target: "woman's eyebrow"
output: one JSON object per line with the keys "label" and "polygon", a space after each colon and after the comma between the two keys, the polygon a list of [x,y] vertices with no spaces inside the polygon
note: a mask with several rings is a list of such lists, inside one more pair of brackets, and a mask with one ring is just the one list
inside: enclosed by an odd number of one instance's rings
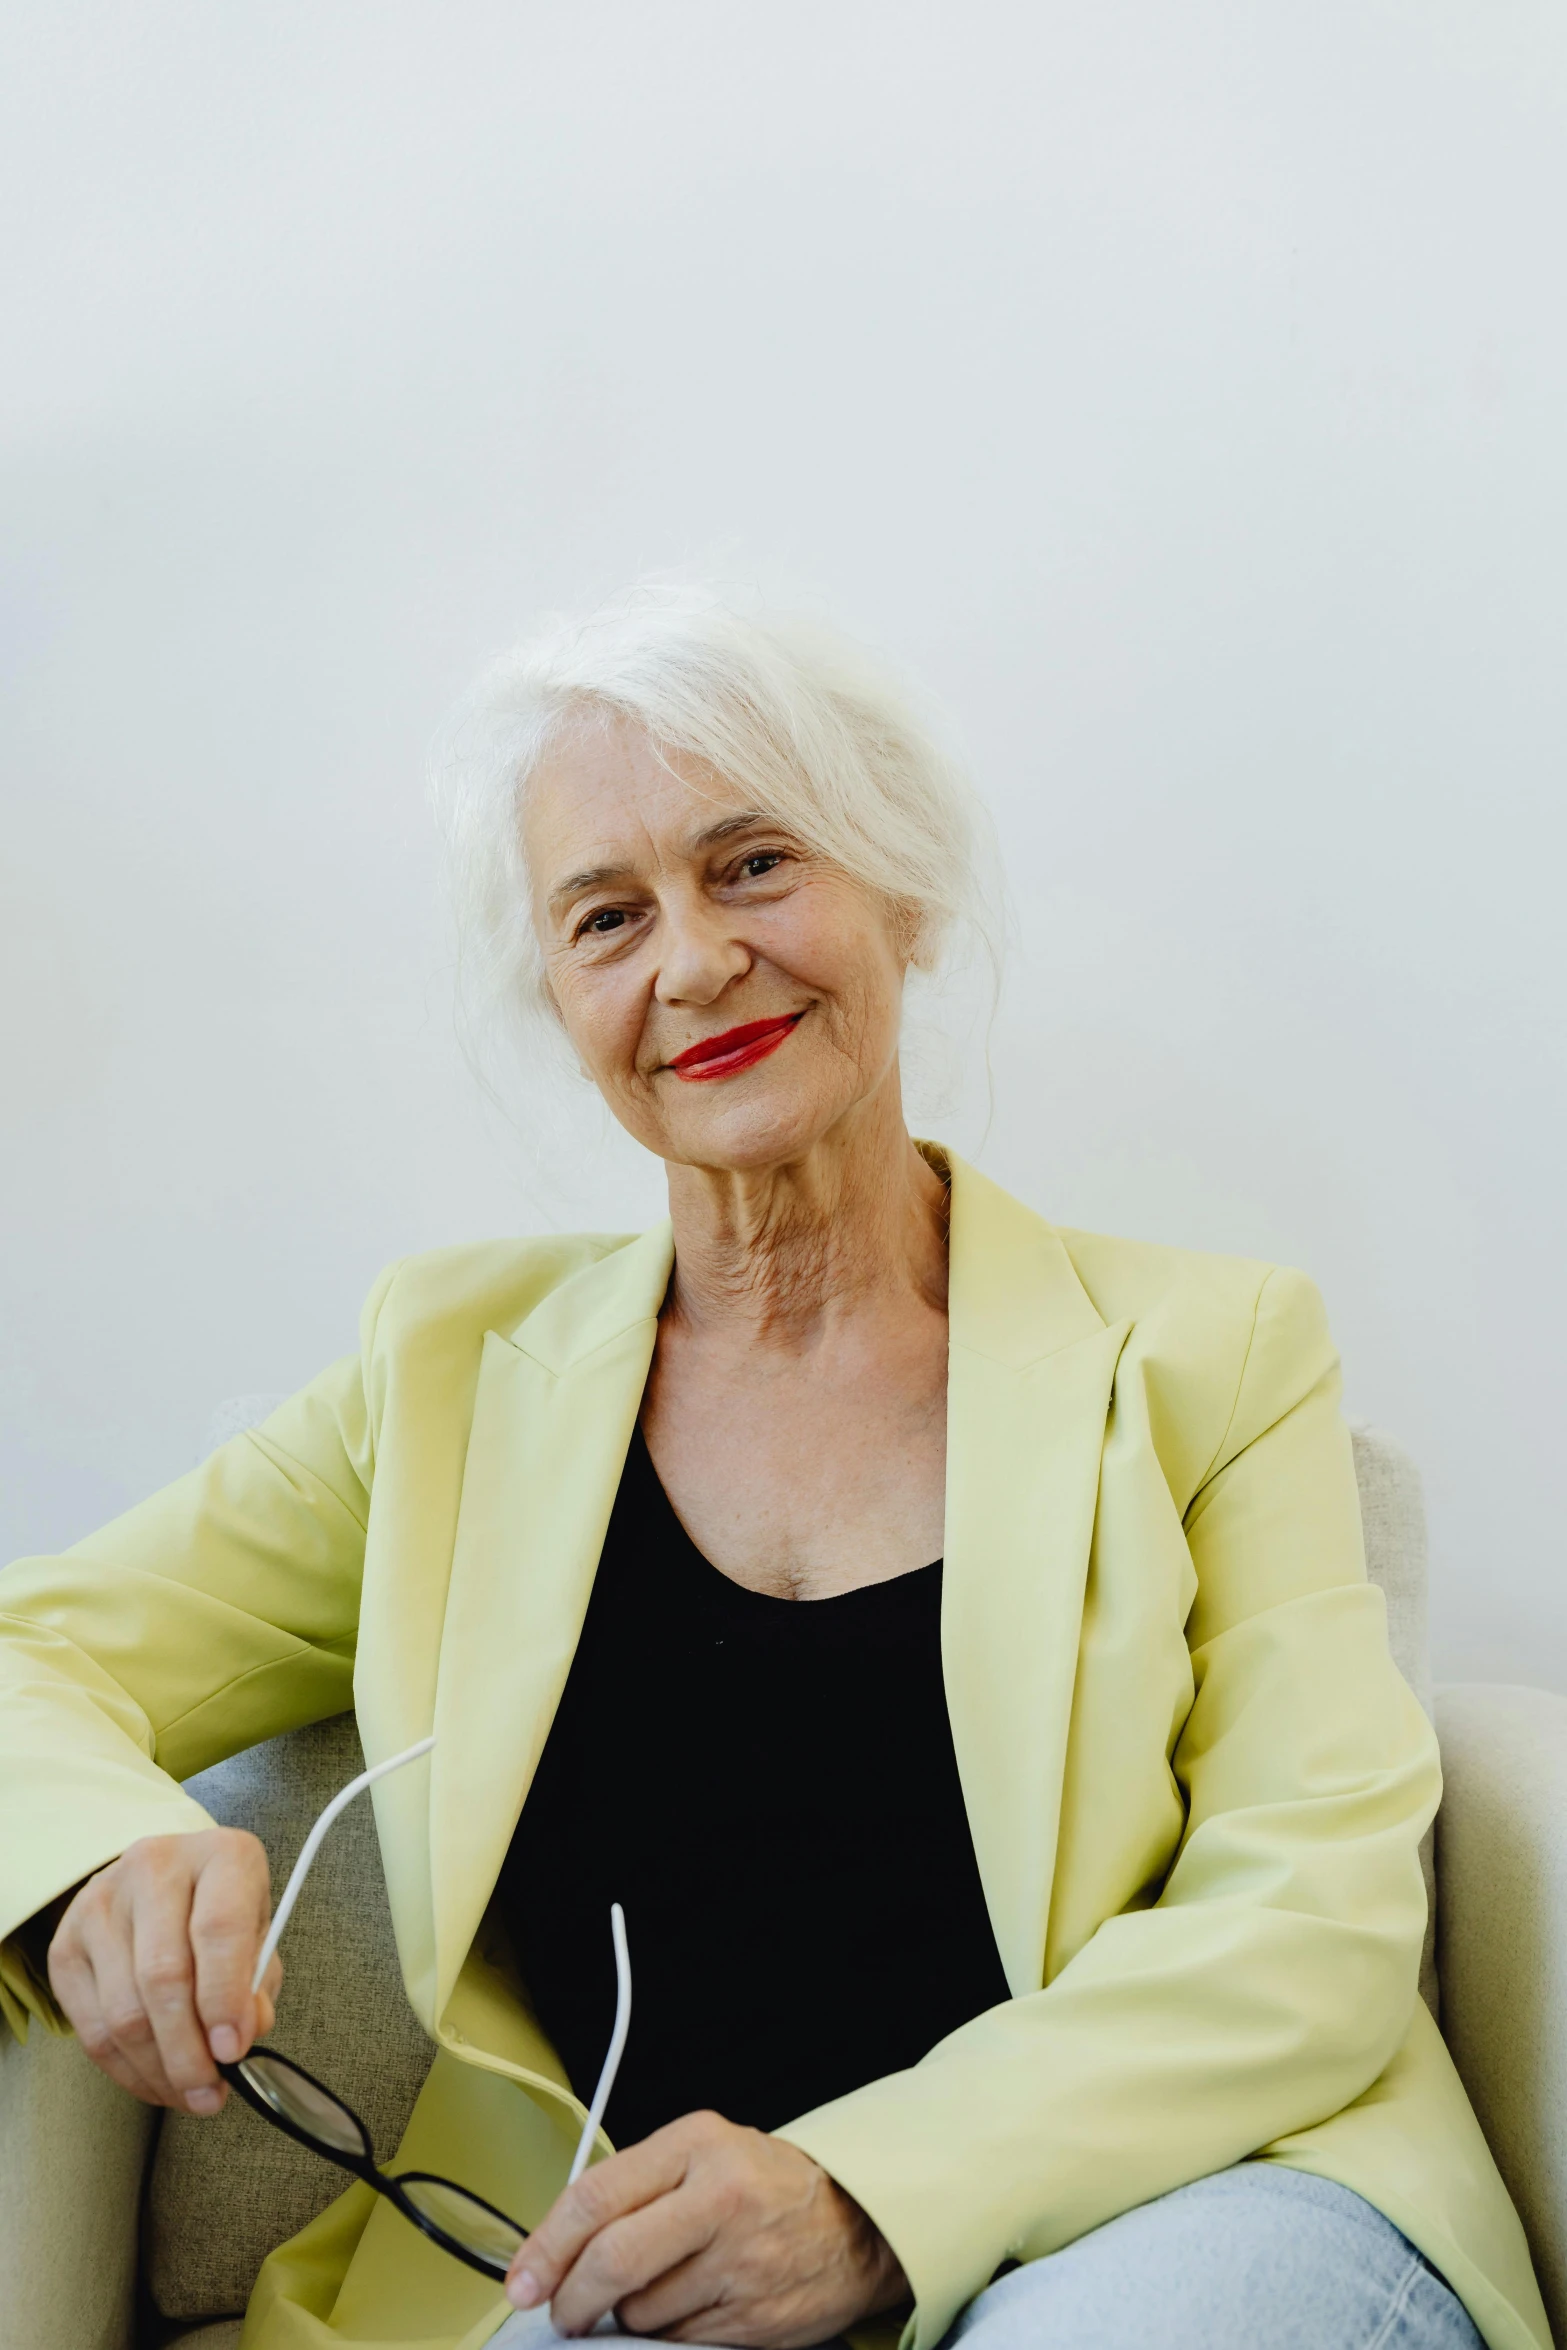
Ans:
{"label": "woman's eyebrow", "polygon": [[592,868],[584,869],[565,878],[551,890],[548,901],[551,906],[584,890],[608,882],[630,878],[632,868],[624,865],[602,865]]}
{"label": "woman's eyebrow", "polygon": [[696,835],[693,845],[699,849],[714,845],[739,833],[765,826],[771,822],[764,812],[750,808],[726,818]]}

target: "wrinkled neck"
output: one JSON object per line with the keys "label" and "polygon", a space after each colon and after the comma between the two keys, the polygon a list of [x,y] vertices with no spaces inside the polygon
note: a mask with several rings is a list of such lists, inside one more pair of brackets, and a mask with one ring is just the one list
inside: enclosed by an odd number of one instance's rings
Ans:
{"label": "wrinkled neck", "polygon": [[947,1186],[910,1139],[895,1102],[890,1116],[874,1113],[821,1140],[798,1160],[744,1173],[671,1166],[669,1172],[676,1264],[665,1311],[695,1330],[786,1351],[811,1345],[834,1322],[848,1315],[913,1303],[943,1309],[947,1282]]}

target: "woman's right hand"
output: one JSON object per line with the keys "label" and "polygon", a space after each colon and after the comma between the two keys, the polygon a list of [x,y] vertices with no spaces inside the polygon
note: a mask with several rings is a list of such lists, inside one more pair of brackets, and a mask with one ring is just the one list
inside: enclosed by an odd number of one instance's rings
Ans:
{"label": "woman's right hand", "polygon": [[214,1828],[193,1833],[143,1838],[85,1883],[71,1900],[48,1948],[48,1971],[54,1994],[87,2053],[110,2077],[145,2102],[200,2114],[218,2112],[229,2094],[216,2062],[234,2062],[271,2029],[282,1970],[275,1956],[258,1995],[249,1986],[271,1913],[270,1874],[265,1849],[255,1835],[237,1829]]}

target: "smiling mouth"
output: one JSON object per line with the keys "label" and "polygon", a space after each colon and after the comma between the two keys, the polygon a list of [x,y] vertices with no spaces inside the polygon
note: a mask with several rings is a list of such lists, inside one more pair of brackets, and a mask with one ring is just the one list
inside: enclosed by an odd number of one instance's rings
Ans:
{"label": "smiling mouth", "polygon": [[709,1081],[734,1074],[765,1058],[785,1041],[804,1016],[804,1011],[782,1017],[745,1023],[693,1044],[666,1064],[683,1082]]}

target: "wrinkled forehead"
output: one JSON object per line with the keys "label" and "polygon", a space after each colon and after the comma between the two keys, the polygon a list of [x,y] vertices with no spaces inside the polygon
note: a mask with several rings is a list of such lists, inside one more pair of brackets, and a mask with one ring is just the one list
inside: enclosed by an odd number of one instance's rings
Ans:
{"label": "wrinkled forehead", "polygon": [[589,873],[626,871],[701,855],[711,844],[764,820],[745,792],[708,764],[692,755],[656,746],[642,730],[622,721],[574,725],[551,744],[532,771],[521,809],[523,848],[534,896],[547,902]]}

